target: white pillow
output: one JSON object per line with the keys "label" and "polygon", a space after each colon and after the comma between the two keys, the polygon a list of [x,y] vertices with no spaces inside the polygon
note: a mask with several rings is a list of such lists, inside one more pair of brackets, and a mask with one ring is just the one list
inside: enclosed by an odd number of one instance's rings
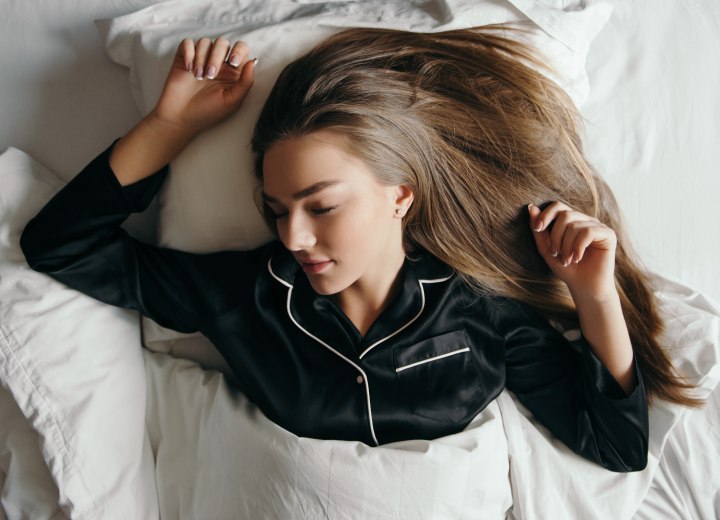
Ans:
{"label": "white pillow", "polygon": [[39,448],[40,441],[37,433],[18,407],[11,394],[3,388],[0,391],[0,494],[2,501],[0,508],[0,518],[37,518],[56,519],[65,518],[58,505],[58,492]]}
{"label": "white pillow", "polygon": [[19,246],[19,237],[28,220],[37,213],[62,184],[60,180],[21,151],[10,148],[0,158],[0,381],[9,391],[40,437],[43,458],[58,489],[60,506],[71,518],[153,518],[158,510],[152,456],[145,428],[146,389],[144,367],[139,338],[137,313],[112,307],[85,296],[28,267]]}
{"label": "white pillow", "polygon": [[[419,6],[405,1],[318,3],[308,6],[286,0],[272,2],[257,0],[240,5],[234,0],[175,0],[160,3],[126,16],[97,22],[108,52],[113,61],[130,68],[131,92],[141,112],[149,113],[159,97],[177,45],[184,37],[225,36],[231,40],[242,39],[249,44],[252,56],[259,56],[255,83],[239,112],[223,124],[198,136],[171,164],[171,172],[159,194],[159,243],[165,246],[195,252],[254,248],[273,237],[253,202],[253,160],[249,145],[254,125],[264,102],[282,68],[330,34],[352,26],[385,27],[419,31],[438,31],[496,23],[521,22],[529,29],[529,35],[521,37],[542,51],[560,76],[556,80],[580,105],[589,93],[585,62],[589,45],[608,20],[613,8],[609,4],[597,3],[584,9],[568,10],[529,0],[474,0],[434,1]],[[183,335],[163,328],[143,317],[144,345],[154,350],[189,357],[208,367],[230,372],[227,366],[207,340],[202,335]]]}
{"label": "white pillow", "polygon": [[[526,0],[436,2],[432,5],[416,6],[405,1],[383,2],[371,1],[316,4],[310,9],[294,2],[255,0],[240,8],[235,0],[216,0],[205,2],[175,0],[157,4],[130,15],[98,23],[109,55],[116,62],[130,68],[132,94],[142,113],[150,112],[159,97],[177,45],[184,37],[223,36],[231,40],[242,39],[248,43],[252,56],[259,57],[255,83],[239,112],[223,124],[200,135],[172,162],[172,172],[160,194],[160,243],[179,249],[200,252],[256,247],[272,238],[252,200],[253,162],[249,144],[253,128],[265,99],[282,68],[331,34],[351,26],[388,27],[418,31],[436,31],[494,23],[524,22],[532,32],[529,41],[546,54],[561,76],[557,81],[581,103],[588,95],[588,82],[584,67],[589,44],[607,21],[612,10],[607,4],[599,4],[577,11],[564,11]],[[524,9],[534,24],[522,13]],[[435,10],[438,18],[430,15]]]}

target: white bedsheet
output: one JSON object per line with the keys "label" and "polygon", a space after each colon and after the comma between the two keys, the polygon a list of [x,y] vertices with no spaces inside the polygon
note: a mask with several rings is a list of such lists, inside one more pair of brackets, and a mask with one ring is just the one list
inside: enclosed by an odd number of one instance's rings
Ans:
{"label": "white bedsheet", "polygon": [[710,396],[704,409],[687,411],[683,420],[674,430],[667,443],[656,475],[640,509],[635,516],[635,520],[681,519],[720,519],[720,454],[720,388]]}
{"label": "white bedsheet", "polygon": [[609,23],[592,44],[587,64],[592,91],[582,110],[587,129],[586,148],[591,161],[612,187],[623,211],[633,240],[642,259],[650,269],[679,280],[720,302],[720,276],[716,273],[720,259],[720,219],[716,217],[717,198],[720,193],[720,95],[720,70],[716,58],[720,53],[720,3],[715,0],[687,1],[665,0],[613,1],[615,10]]}
{"label": "white bedsheet", "polygon": [[[587,149],[595,165],[615,189],[640,253],[649,266],[720,300],[720,278],[715,274],[720,257],[720,224],[715,214],[715,199],[720,191],[720,177],[716,173],[720,158],[720,96],[720,69],[713,64],[720,49],[720,6],[715,1],[677,2],[672,0],[614,1],[616,12],[591,49],[588,64],[592,91],[583,113],[588,120]],[[92,20],[128,13],[155,2],[151,0],[86,0],[38,0],[27,2],[17,0],[0,3],[0,152],[9,145],[21,148],[67,180],[111,140],[130,128],[139,116],[129,95],[126,72],[106,58]],[[635,518],[642,519],[673,518],[720,518],[720,455],[720,392],[715,392],[704,410],[688,412],[670,437],[649,492]],[[14,518],[14,506],[31,503],[38,518],[62,518],[45,468],[38,464],[37,441],[4,389],[0,393],[0,483],[2,494],[1,518]],[[149,215],[132,218],[128,226],[136,236],[153,239],[152,210]],[[14,441],[9,435],[24,432]]]}

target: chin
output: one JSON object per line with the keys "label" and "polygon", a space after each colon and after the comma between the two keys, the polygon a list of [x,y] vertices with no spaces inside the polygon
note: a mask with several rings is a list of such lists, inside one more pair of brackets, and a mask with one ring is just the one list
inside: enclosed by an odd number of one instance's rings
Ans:
{"label": "chin", "polygon": [[334,283],[328,282],[330,281],[313,280],[313,278],[309,276],[310,285],[316,293],[326,296],[336,294],[344,290],[347,286],[340,284]]}

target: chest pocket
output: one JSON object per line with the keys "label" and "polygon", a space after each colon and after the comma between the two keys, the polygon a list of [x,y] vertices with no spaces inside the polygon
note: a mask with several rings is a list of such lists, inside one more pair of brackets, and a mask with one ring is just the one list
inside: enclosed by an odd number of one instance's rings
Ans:
{"label": "chest pocket", "polygon": [[460,423],[474,416],[482,402],[479,367],[471,350],[464,331],[458,330],[427,339],[407,347],[396,347],[393,352],[396,378],[404,400],[409,404],[412,413],[441,422]]}

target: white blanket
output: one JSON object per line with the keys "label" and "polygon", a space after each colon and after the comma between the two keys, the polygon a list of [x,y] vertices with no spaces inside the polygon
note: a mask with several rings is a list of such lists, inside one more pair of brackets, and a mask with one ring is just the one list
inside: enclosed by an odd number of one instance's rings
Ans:
{"label": "white blanket", "polygon": [[[720,186],[716,173],[720,75],[707,61],[718,52],[720,21],[714,0],[687,3],[666,1],[652,2],[617,2],[614,16],[591,49],[588,67],[592,89],[584,112],[590,125],[587,149],[620,198],[634,236],[650,265],[718,297],[720,280],[715,274],[720,248],[713,201]],[[186,434],[189,441],[199,434],[198,420],[178,432],[177,416],[150,414],[148,431],[154,444],[144,452],[143,440],[128,446],[124,426],[143,425],[144,414],[99,435],[97,417],[84,415],[89,410],[103,410],[111,415],[142,412],[142,406],[128,407],[128,396],[135,396],[140,380],[118,378],[116,407],[104,406],[85,378],[91,363],[79,370],[57,372],[54,379],[25,378],[29,390],[0,394],[0,518],[146,518],[162,510],[197,517],[194,500],[200,493],[213,467],[202,459],[223,432],[203,429],[202,442],[190,449],[163,452],[162,434],[168,438],[168,449]],[[66,179],[103,146],[126,130],[138,117],[127,90],[126,73],[107,59],[90,20],[131,12],[153,0],[86,1],[56,0],[49,2],[15,2],[0,4],[0,18],[7,21],[0,34],[4,52],[0,57],[0,104],[3,116],[0,149],[10,144],[29,151]],[[673,410],[653,409],[653,425],[673,426],[651,482],[639,477],[630,485],[608,482],[584,485],[585,469],[535,465],[556,448],[516,410],[504,396],[497,403],[508,441],[514,517],[550,518],[625,518],[650,486],[636,518],[720,518],[720,456],[720,398],[717,390],[704,410],[674,414]],[[289,475],[294,462],[271,459],[271,471],[251,469],[256,490],[265,482],[271,495],[252,495],[257,509],[265,498],[280,513],[287,496],[273,491],[294,489],[297,494],[288,504],[322,507],[322,497],[347,497],[340,489],[321,496],[316,489],[274,475]],[[109,348],[116,325],[134,338],[132,316],[110,312],[100,324],[85,356],[92,361],[103,348],[132,353],[142,370],[139,343],[133,338]],[[22,258],[14,254],[12,271],[0,270],[0,283],[16,283],[0,300],[10,311],[43,301],[37,292],[46,282],[31,283],[17,268]],[[92,436],[76,435],[73,426],[53,430],[48,408],[34,407],[32,384],[69,391],[72,407],[54,401],[62,392],[44,394],[55,411],[70,410]],[[198,368],[178,369],[174,360],[147,355],[149,389],[160,388],[169,372],[179,387],[197,381]],[[18,199],[39,206],[42,193],[32,184],[11,184],[0,178],[0,200],[16,209],[15,188],[35,196]],[[188,467],[189,460],[204,476],[189,487],[155,490],[156,475],[161,488],[165,478],[188,484],[173,468]],[[686,304],[682,329],[707,303],[699,292],[687,290],[676,299]],[[315,467],[307,474],[321,481],[348,462],[335,451],[331,463]],[[240,398],[228,396],[220,383],[214,387],[215,373],[202,375],[229,407],[244,409]],[[716,351],[706,345],[707,358],[692,357],[688,366],[711,367],[717,362]],[[209,390],[202,386],[192,402],[200,410],[213,400]],[[63,327],[36,329],[29,339],[48,336],[57,340]],[[66,367],[68,359],[57,352],[44,367]],[[86,472],[86,461],[78,453],[95,460],[103,472]],[[147,224],[130,223],[137,235],[152,237]],[[63,315],[40,314],[31,323],[39,326]],[[231,481],[226,491],[243,500],[242,488]],[[695,329],[694,337],[711,343],[717,337]],[[163,403],[163,397],[151,393],[149,410]],[[36,367],[44,357],[26,356],[29,368]],[[4,226],[0,236],[4,248],[12,237]],[[149,464],[150,474],[139,471],[133,460]],[[77,327],[78,319],[68,312],[67,328]],[[213,454],[230,465],[231,452]],[[167,408],[184,407],[168,395]],[[6,388],[18,371],[2,377]],[[493,415],[485,425],[495,428],[498,415]],[[710,386],[717,374],[709,373],[704,382]],[[4,154],[2,163],[18,170],[18,163],[8,163]],[[555,469],[569,478],[546,474]],[[153,467],[152,451],[158,454],[158,465]],[[138,457],[127,456],[127,449],[137,450]],[[293,510],[291,517],[303,516],[303,510]],[[234,437],[231,445],[239,450],[241,443]],[[441,496],[452,497],[451,491],[440,489]],[[505,428],[510,419],[520,428]],[[124,393],[128,380],[136,386]],[[3,212],[0,228],[9,221]],[[337,513],[351,517],[351,509]],[[82,300],[66,293],[71,302]],[[189,407],[181,412],[192,418]]]}

